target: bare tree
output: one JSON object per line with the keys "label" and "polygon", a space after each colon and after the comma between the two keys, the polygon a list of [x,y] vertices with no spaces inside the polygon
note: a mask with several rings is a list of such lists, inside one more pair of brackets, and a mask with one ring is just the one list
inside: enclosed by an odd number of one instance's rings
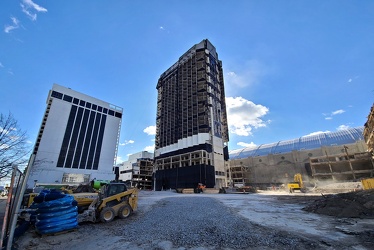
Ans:
{"label": "bare tree", "polygon": [[27,162],[26,156],[29,152],[29,148],[27,144],[27,137],[26,132],[21,130],[18,125],[16,120],[11,113],[7,115],[0,114],[0,179],[7,177],[12,173],[13,165],[19,165],[23,164]]}

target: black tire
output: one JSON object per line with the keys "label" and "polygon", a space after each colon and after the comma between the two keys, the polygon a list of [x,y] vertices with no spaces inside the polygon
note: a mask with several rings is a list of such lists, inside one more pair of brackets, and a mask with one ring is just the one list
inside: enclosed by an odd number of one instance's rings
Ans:
{"label": "black tire", "polygon": [[111,222],[113,220],[115,216],[115,212],[113,208],[109,207],[105,207],[105,209],[104,207],[100,213],[100,218],[101,222]]}
{"label": "black tire", "polygon": [[118,213],[118,217],[122,219],[124,219],[130,216],[132,212],[132,209],[130,205],[128,204],[126,204],[119,208]]}

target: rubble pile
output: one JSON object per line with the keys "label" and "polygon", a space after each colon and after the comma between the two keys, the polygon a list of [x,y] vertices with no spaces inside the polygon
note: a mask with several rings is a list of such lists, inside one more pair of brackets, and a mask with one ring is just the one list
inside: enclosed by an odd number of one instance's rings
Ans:
{"label": "rubble pile", "polygon": [[311,204],[303,208],[304,211],[327,215],[331,216],[335,216],[341,218],[374,218],[374,189],[369,190],[365,190],[357,191],[346,193],[342,193],[331,195],[322,195],[323,198],[316,200]]}
{"label": "rubble pile", "polygon": [[343,193],[350,192],[363,189],[362,188],[362,183],[360,182],[348,182],[334,183],[330,183],[322,182],[322,183],[315,184],[317,185],[312,189],[313,192],[320,193]]}

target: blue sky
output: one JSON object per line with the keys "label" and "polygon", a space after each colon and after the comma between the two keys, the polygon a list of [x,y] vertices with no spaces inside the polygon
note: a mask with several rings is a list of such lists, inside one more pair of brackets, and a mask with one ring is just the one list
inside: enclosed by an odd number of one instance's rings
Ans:
{"label": "blue sky", "polygon": [[374,1],[317,1],[270,0],[264,1],[237,0],[233,1],[214,0],[168,1],[121,1],[3,0],[0,4],[0,23],[2,28],[0,38],[0,113],[13,113],[21,128],[27,131],[32,146],[37,135],[45,108],[48,91],[56,83],[124,108],[118,156],[120,162],[127,159],[126,155],[153,148],[157,93],[156,86],[159,76],[193,45],[206,38],[210,40],[216,48],[223,65],[230,130],[229,150],[296,138],[313,133],[339,130],[343,128],[363,126],[374,100]]}

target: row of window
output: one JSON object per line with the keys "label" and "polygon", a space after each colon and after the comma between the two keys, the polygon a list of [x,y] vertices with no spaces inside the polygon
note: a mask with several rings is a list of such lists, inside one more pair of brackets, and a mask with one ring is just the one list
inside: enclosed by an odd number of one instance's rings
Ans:
{"label": "row of window", "polygon": [[225,176],[225,173],[221,171],[215,171],[215,175],[221,176]]}
{"label": "row of window", "polygon": [[87,169],[97,170],[98,168],[101,150],[107,115],[80,107],[73,105],[71,109],[60,152],[57,164],[57,167]]}
{"label": "row of window", "polygon": [[128,170],[120,171],[120,174],[133,173],[133,169]]}
{"label": "row of window", "polygon": [[102,107],[98,105],[88,102],[79,99],[56,91],[52,91],[51,96],[74,104],[84,107],[106,114],[120,118],[122,117],[122,113],[117,112],[113,110]]}

